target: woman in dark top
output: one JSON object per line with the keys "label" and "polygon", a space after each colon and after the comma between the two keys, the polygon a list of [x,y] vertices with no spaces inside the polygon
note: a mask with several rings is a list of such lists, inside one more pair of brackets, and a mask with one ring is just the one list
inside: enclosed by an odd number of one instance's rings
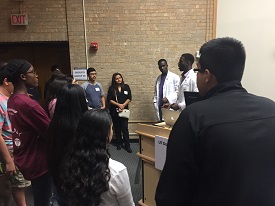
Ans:
{"label": "woman in dark top", "polygon": [[[129,153],[133,152],[132,151],[130,147],[129,138],[128,123],[128,119],[126,118],[119,117],[118,114],[120,112],[124,109],[128,109],[128,105],[131,100],[132,100],[131,91],[129,85],[125,84],[124,83],[122,75],[119,73],[114,73],[112,77],[112,84],[109,88],[108,90],[107,101],[108,101],[110,106],[109,105],[110,113],[112,118],[114,129],[115,134],[117,142],[117,150],[121,149],[124,142],[125,150]],[[122,139],[122,135],[123,133],[123,137]]]}

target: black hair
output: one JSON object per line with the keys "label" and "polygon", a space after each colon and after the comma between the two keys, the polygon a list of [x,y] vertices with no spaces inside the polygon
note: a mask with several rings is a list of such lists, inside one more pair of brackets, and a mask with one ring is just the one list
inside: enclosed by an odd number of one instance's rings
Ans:
{"label": "black hair", "polygon": [[165,59],[160,59],[158,60],[158,64],[159,66],[160,62],[165,61],[167,65],[167,60]]}
{"label": "black hair", "polygon": [[66,196],[69,197],[69,205],[75,205],[96,206],[102,203],[101,194],[109,190],[110,171],[108,166],[110,154],[108,148],[109,137],[112,123],[111,117],[106,110],[92,109],[84,113],[83,117],[80,120],[77,129],[77,134],[73,146],[66,156],[62,166],[63,170],[61,178],[62,180],[62,188]]}
{"label": "black hair", "polygon": [[193,55],[189,53],[184,53],[183,55],[182,53],[182,58],[183,56],[186,60],[187,61],[191,63],[191,66],[194,62],[194,60],[195,60]]}
{"label": "black hair", "polygon": [[97,71],[93,68],[91,67],[87,69],[87,74],[89,77],[90,72]]}
{"label": "black hair", "polygon": [[7,63],[8,75],[8,81],[11,81],[14,85],[18,83],[21,74],[25,74],[32,66],[27,60],[21,59],[13,59]]}
{"label": "black hair", "polygon": [[49,112],[48,108],[49,104],[53,99],[57,98],[57,96],[59,92],[62,88],[65,85],[69,83],[70,83],[66,76],[62,77],[56,77],[50,84],[46,94],[45,103],[45,109],[49,116]]}
{"label": "black hair", "polygon": [[4,80],[4,79],[8,77],[8,75],[6,67],[7,63],[2,61],[0,61],[0,85],[2,85]]}
{"label": "black hair", "polygon": [[219,38],[211,40],[205,43],[200,49],[200,57],[199,62],[202,69],[207,69],[214,74],[218,82],[219,83],[223,83],[231,81],[238,81],[240,82],[242,78],[245,65],[246,53],[243,44],[239,41],[233,38],[227,37]]}
{"label": "black hair", "polygon": [[51,71],[54,72],[55,70],[59,70],[59,66],[57,65],[52,65],[51,67]]}
{"label": "black hair", "polygon": [[123,88],[124,86],[124,81],[122,75],[119,73],[117,72],[113,74],[112,77],[112,85],[113,89],[118,90],[118,86],[115,81],[115,77],[118,75],[120,75],[122,79],[121,87]]}
{"label": "black hair", "polygon": [[84,90],[79,85],[71,84],[66,84],[60,91],[57,97],[57,99],[54,114],[49,126],[48,131],[48,158],[50,172],[53,178],[53,181],[58,188],[60,188],[59,179],[59,174],[63,172],[63,168],[61,166],[64,156],[66,152],[71,145],[75,136],[77,126],[81,117],[84,112],[88,110],[85,94]]}

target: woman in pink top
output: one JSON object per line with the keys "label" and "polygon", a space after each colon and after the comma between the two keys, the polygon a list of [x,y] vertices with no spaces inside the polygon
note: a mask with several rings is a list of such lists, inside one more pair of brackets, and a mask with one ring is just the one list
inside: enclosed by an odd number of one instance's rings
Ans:
{"label": "woman in pink top", "polygon": [[54,113],[56,102],[57,96],[59,92],[63,87],[65,85],[69,83],[68,80],[69,79],[65,77],[65,74],[64,77],[58,77],[56,78],[50,83],[49,88],[46,95],[45,104],[45,109],[47,112],[50,118],[52,119]]}

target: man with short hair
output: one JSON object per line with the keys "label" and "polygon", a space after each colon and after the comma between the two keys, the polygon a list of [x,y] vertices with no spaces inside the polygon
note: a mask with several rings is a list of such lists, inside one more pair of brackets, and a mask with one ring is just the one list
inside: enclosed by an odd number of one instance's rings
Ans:
{"label": "man with short hair", "polygon": [[185,109],[186,105],[185,101],[184,92],[198,92],[198,90],[196,82],[197,76],[193,69],[192,70],[192,66],[194,62],[194,57],[192,54],[188,53],[185,53],[181,55],[178,65],[179,69],[182,73],[180,80],[180,83],[177,96],[177,100],[176,103],[171,104],[170,107],[171,108],[175,110],[181,110]]}
{"label": "man with short hair", "polygon": [[163,119],[161,109],[163,106],[171,104],[176,102],[178,89],[180,80],[179,76],[174,73],[169,71],[167,61],[164,59],[160,59],[158,62],[158,67],[161,73],[162,74],[157,77],[155,84],[155,88],[153,100],[154,100],[154,106],[158,121],[162,121]]}
{"label": "man with short hair", "polygon": [[275,103],[269,99],[248,93],[241,84],[246,58],[245,50],[241,42],[235,39],[226,37],[211,40],[203,45],[200,49],[200,58],[198,64],[197,83],[200,95],[205,99],[195,103],[184,109],[173,127],[168,140],[166,161],[158,183],[155,199],[158,206],[164,206],[171,205],[175,206],[184,205],[192,206],[213,205],[223,206],[227,205],[234,206],[244,206],[275,205],[275,180],[274,176],[275,170],[275,126]]}
{"label": "man with short hair", "polygon": [[62,74],[61,70],[60,70],[58,65],[53,65],[52,64],[51,69],[52,74],[50,79],[49,79],[45,82],[44,91],[44,99],[46,99],[46,97],[49,86],[53,80],[57,77],[62,76],[66,76]]}
{"label": "man with short hair", "polygon": [[88,100],[88,104],[89,108],[92,108],[105,109],[105,103],[104,92],[101,84],[98,82],[96,80],[97,73],[95,69],[93,68],[88,68],[87,73],[88,77],[88,81],[84,82],[81,86],[85,91],[87,100]]}
{"label": "man with short hair", "polygon": [[[3,186],[7,185],[8,187],[12,192],[14,201],[15,201],[16,205],[25,206],[26,204],[25,196],[24,192],[24,188],[30,186],[30,181],[25,180],[21,172],[16,167],[15,169],[14,163],[12,159],[13,155],[12,130],[11,124],[8,116],[7,109],[7,101],[10,96],[13,92],[13,84],[7,80],[8,75],[6,67],[0,67],[0,159],[2,158],[4,160],[2,166],[6,166],[4,171],[2,167],[0,161],[0,175],[1,182],[0,185]],[[1,194],[5,188],[1,188]],[[5,183],[1,180],[5,178]],[[9,205],[6,201],[5,206]],[[1,172],[6,172],[2,175]],[[0,205],[2,205],[1,200],[0,201]]]}

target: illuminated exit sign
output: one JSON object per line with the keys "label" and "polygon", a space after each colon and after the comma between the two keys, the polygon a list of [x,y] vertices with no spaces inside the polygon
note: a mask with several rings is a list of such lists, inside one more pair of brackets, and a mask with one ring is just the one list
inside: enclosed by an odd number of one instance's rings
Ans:
{"label": "illuminated exit sign", "polygon": [[28,25],[28,18],[27,14],[11,14],[11,25]]}

